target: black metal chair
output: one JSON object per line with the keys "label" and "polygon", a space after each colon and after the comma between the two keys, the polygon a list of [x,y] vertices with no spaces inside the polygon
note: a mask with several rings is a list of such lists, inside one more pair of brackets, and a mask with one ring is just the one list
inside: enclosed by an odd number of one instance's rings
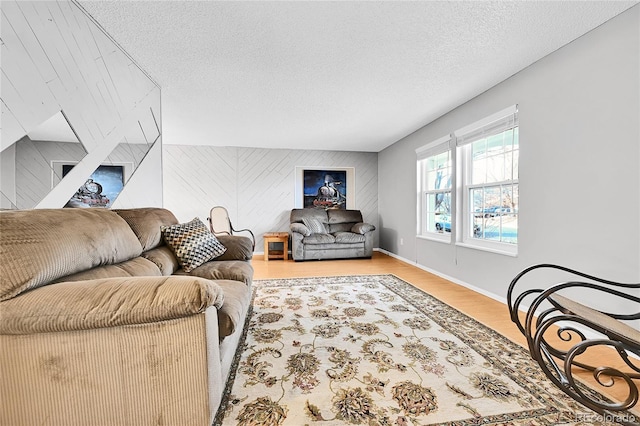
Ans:
{"label": "black metal chair", "polygon": [[210,211],[208,219],[211,232],[215,235],[232,235],[236,232],[248,232],[251,236],[253,245],[251,249],[255,250],[255,237],[252,231],[248,229],[240,229],[236,230],[231,223],[227,209],[221,206],[215,206]]}
{"label": "black metal chair", "polygon": [[[639,402],[638,386],[640,377],[640,331],[629,322],[640,319],[640,297],[630,293],[640,288],[640,284],[617,283],[553,264],[538,264],[523,270],[510,283],[507,298],[511,319],[526,338],[532,358],[537,362],[544,373],[558,388],[575,400],[603,416],[625,425],[640,426],[640,416],[628,412]],[[607,295],[633,305],[629,313],[612,313],[600,311],[584,304],[577,302],[566,296],[566,290],[579,289],[581,293],[592,292],[596,295]],[[628,388],[628,394],[624,401],[611,401],[593,392],[589,392],[574,379],[574,367],[590,370],[598,384],[608,388],[614,386],[619,379],[625,382]],[[531,278],[535,270],[553,270],[566,272],[572,280],[556,284],[545,289],[537,288],[515,291],[516,284]],[[616,351],[608,351],[617,354],[628,368],[621,371],[608,365],[592,366],[578,360],[578,356],[595,347],[610,347]],[[519,314],[521,310],[527,311],[523,323]],[[603,364],[611,363],[612,358],[602,359]],[[551,339],[552,334],[556,335],[555,340]]]}

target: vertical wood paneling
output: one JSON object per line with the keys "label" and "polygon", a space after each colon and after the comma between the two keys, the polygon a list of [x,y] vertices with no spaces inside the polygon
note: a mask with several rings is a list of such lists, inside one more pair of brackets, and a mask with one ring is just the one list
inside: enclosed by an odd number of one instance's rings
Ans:
{"label": "vertical wood paneling", "polygon": [[[263,233],[273,231],[289,231],[289,211],[294,208],[295,166],[318,167],[355,167],[356,208],[360,210],[366,220],[378,226],[377,165],[377,153],[330,151],[308,151],[298,150],[165,145],[163,161],[164,167],[164,194],[165,206],[176,214],[179,220],[186,221],[198,215],[204,222],[211,207],[222,204],[228,209],[235,228],[250,228],[256,236],[256,250],[261,251]],[[376,233],[375,248],[379,244]]]}
{"label": "vertical wood paneling", "polygon": [[[160,111],[160,89],[92,20],[77,4],[65,0],[52,2],[1,1],[2,61],[2,148],[9,146],[62,109],[90,155],[76,166],[81,172],[72,174],[60,184],[66,188],[54,188],[43,202],[49,207],[62,207],[73,193],[102,161],[108,162],[109,152],[120,143],[112,135],[127,134],[123,127],[142,119],[148,129],[150,109]],[[162,184],[151,185],[153,205],[162,205]],[[161,169],[161,156],[153,155],[155,166],[152,179],[158,180]],[[31,174],[29,170],[15,170],[25,180]],[[137,207],[135,194],[128,194],[134,204],[122,207]],[[139,124],[134,131],[144,141]],[[48,161],[64,160],[61,153]],[[135,173],[132,179],[146,179],[143,175]],[[41,193],[44,188],[34,188],[30,193]],[[149,193],[145,193],[143,199],[150,200]],[[160,124],[160,115],[156,114],[156,122]],[[37,179],[33,179],[34,185],[40,185]],[[158,130],[150,133],[157,137]]]}

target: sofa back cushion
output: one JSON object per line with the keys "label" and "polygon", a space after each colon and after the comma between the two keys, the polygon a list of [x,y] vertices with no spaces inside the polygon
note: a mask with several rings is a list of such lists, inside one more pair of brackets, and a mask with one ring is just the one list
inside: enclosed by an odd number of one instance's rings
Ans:
{"label": "sofa back cushion", "polygon": [[316,219],[323,223],[326,231],[330,233],[341,232],[350,232],[353,225],[364,221],[360,210],[329,209],[329,210],[310,208],[305,209],[292,209],[290,216],[290,223],[304,222],[304,219]]}
{"label": "sofa back cushion", "polygon": [[46,285],[59,278],[99,266],[119,263],[141,255],[142,249],[139,240],[126,222],[111,210],[101,209],[42,209],[0,212],[0,301],[6,300],[30,289]]}
{"label": "sofa back cushion", "polygon": [[362,222],[362,216],[360,210],[329,210],[328,213],[329,230],[331,233],[342,232],[350,232],[353,225],[356,223]]}
{"label": "sofa back cushion", "polygon": [[334,224],[347,223],[354,223],[363,222],[362,214],[361,214],[360,210],[341,210],[338,209],[334,210],[327,210],[328,219],[328,223],[332,225]]}
{"label": "sofa back cushion", "polygon": [[162,276],[161,270],[155,263],[142,257],[137,257],[121,263],[100,266],[56,279],[52,283],[62,282],[79,281],[113,278],[147,276]]}
{"label": "sofa back cushion", "polygon": [[147,251],[142,254],[142,257],[154,263],[160,271],[162,275],[166,276],[171,275],[180,268],[178,260],[170,247],[166,245],[162,245]]}
{"label": "sofa back cushion", "polygon": [[178,221],[171,211],[161,208],[150,207],[148,208],[122,209],[113,210],[125,220],[138,238],[142,246],[143,252],[150,250],[164,244],[161,232],[161,226],[166,226],[178,224]]}
{"label": "sofa back cushion", "polygon": [[292,209],[290,216],[290,223],[303,223],[303,218],[314,218],[318,220],[323,224],[327,224],[328,222],[327,212],[323,209],[305,208],[307,209]]}

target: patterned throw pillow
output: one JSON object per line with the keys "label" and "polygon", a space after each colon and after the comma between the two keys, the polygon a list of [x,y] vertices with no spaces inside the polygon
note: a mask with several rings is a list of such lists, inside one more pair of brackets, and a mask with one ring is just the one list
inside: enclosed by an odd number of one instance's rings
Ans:
{"label": "patterned throw pillow", "polygon": [[326,234],[327,232],[325,227],[323,223],[318,220],[317,218],[309,217],[303,217],[302,220],[306,227],[310,230],[312,234]]}
{"label": "patterned throw pillow", "polygon": [[210,260],[221,255],[226,251],[226,247],[220,243],[216,237],[212,234],[200,219],[196,217],[192,221],[182,224],[167,226],[161,226],[161,232],[164,239],[167,244],[171,248],[185,272],[189,272],[197,267]]}

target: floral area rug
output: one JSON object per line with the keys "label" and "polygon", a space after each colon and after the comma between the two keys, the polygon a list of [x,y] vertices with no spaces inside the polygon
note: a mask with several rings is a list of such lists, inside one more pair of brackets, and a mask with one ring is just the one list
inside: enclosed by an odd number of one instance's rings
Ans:
{"label": "floral area rug", "polygon": [[523,348],[444,303],[392,275],[354,276],[267,280],[255,281],[253,308],[247,321],[244,345],[240,345],[232,373],[215,424],[232,425],[487,425],[520,425],[593,424],[596,417],[578,414],[586,411],[551,384]]}

